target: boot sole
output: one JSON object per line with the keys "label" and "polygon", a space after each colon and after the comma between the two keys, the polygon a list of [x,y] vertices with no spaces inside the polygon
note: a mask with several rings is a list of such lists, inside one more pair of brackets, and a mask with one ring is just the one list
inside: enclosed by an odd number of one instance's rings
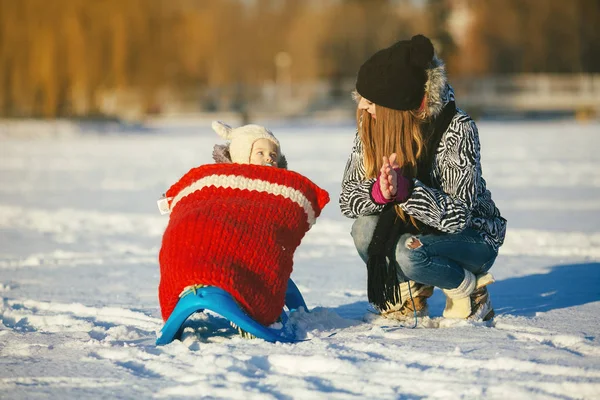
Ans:
{"label": "boot sole", "polygon": [[495,315],[495,313],[493,309],[491,309],[484,317],[482,320],[485,321],[489,321],[493,319]]}

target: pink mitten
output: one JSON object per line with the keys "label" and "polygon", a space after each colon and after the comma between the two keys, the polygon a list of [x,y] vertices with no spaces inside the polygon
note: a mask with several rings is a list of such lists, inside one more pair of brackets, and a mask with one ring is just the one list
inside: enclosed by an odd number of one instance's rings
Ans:
{"label": "pink mitten", "polygon": [[386,204],[393,201],[393,197],[392,199],[386,199],[383,195],[382,191],[381,190],[381,186],[379,181],[381,174],[374,183],[371,190],[371,196],[374,202],[381,205]]}
{"label": "pink mitten", "polygon": [[395,197],[395,201],[401,203],[405,202],[409,198],[413,188],[413,180],[405,177],[401,173],[401,168],[395,168],[394,170],[397,175],[397,192]]}

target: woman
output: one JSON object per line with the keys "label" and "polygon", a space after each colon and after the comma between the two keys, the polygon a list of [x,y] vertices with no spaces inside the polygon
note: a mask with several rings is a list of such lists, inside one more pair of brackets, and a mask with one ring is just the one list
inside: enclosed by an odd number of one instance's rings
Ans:
{"label": "woman", "polygon": [[340,202],[341,211],[347,217],[356,218],[351,233],[360,256],[367,263],[369,300],[387,317],[399,319],[428,315],[427,300],[433,293],[433,286],[441,287],[447,298],[444,317],[477,320],[490,320],[494,315],[486,285],[494,281],[487,272],[494,262],[505,237],[506,222],[492,200],[481,171],[479,138],[476,124],[466,113],[455,106],[453,90],[447,82],[444,63],[435,56],[431,40],[418,34],[410,40],[401,41],[374,54],[360,68],[356,82],[357,116],[358,129],[353,148],[344,172]]}

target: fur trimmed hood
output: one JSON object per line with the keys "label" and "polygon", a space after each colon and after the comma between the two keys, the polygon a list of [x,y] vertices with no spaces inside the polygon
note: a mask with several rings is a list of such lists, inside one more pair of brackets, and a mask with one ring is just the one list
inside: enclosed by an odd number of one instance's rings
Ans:
{"label": "fur trimmed hood", "polygon": [[237,128],[233,128],[227,124],[221,121],[213,121],[211,126],[218,135],[227,140],[226,145],[215,145],[213,151],[213,158],[216,163],[237,163],[246,164],[248,163],[254,142],[260,139],[265,139],[271,142],[276,146],[279,157],[277,161],[277,168],[287,169],[287,161],[285,157],[281,152],[281,147],[278,140],[271,131],[262,126],[254,124],[245,125]]}
{"label": "fur trimmed hood", "polygon": [[427,115],[431,117],[437,117],[448,102],[454,100],[454,95],[453,91],[448,85],[445,65],[442,60],[435,55],[431,63],[429,68],[426,69],[427,75],[427,79],[425,87],[425,94],[427,98]]}

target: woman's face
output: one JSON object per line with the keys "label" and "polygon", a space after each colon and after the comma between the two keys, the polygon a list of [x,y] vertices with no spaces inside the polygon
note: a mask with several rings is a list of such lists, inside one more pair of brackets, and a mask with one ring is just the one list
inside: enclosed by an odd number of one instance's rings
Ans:
{"label": "woman's face", "polygon": [[373,118],[377,118],[376,117],[375,103],[372,102],[363,97],[362,96],[359,102],[358,107],[358,108],[362,110],[365,110],[370,113]]}

